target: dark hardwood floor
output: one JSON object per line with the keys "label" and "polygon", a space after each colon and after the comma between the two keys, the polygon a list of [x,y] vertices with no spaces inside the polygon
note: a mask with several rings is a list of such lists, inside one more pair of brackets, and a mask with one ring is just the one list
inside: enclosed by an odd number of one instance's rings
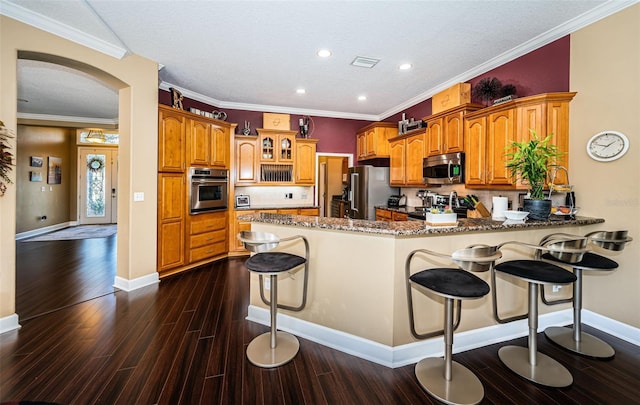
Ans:
{"label": "dark hardwood floor", "polygon": [[116,272],[116,234],[107,238],[30,242],[16,242],[16,311],[21,321],[93,298],[112,293],[116,290],[113,286]]}
{"label": "dark hardwood floor", "polygon": [[[246,320],[249,276],[242,259],[232,259],[162,280],[160,284],[130,292],[118,291],[22,321],[22,329],[0,335],[0,402],[25,400],[56,402],[62,404],[397,404],[428,404],[437,403],[424,392],[415,379],[413,365],[392,369],[363,360],[300,338],[300,351],[292,362],[275,369],[262,369],[249,364],[245,354],[246,347],[252,338],[269,328]],[[616,357],[606,361],[590,359],[571,354],[550,343],[543,334],[539,334],[539,350],[557,359],[572,371],[575,384],[563,389],[546,388],[527,382],[504,367],[497,356],[498,347],[508,344],[526,345],[526,337],[454,355],[455,360],[472,369],[485,386],[484,404],[640,404],[640,347],[586,326],[587,331],[609,342],[616,349]],[[78,272],[88,265],[78,258],[67,264]],[[20,305],[28,313],[29,300]]]}

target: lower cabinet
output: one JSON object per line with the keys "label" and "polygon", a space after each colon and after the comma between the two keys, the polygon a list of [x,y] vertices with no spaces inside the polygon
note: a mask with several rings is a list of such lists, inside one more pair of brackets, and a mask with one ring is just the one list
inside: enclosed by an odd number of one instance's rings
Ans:
{"label": "lower cabinet", "polygon": [[190,216],[188,221],[189,225],[188,260],[190,265],[216,256],[227,254],[227,211],[221,212],[209,213]]}
{"label": "lower cabinet", "polygon": [[286,209],[275,209],[253,210],[245,210],[235,211],[234,217],[231,226],[231,231],[229,235],[229,255],[232,256],[245,255],[249,253],[244,247],[242,243],[238,240],[237,235],[242,231],[251,231],[251,222],[238,220],[239,217],[249,215],[256,213],[271,213],[295,215],[318,216],[319,214],[319,208],[288,208]]}
{"label": "lower cabinet", "polygon": [[157,244],[157,267],[159,272],[161,272],[181,266],[185,265],[185,218],[186,194],[185,176],[181,173],[160,173],[158,177],[158,221]]}
{"label": "lower cabinet", "polygon": [[380,208],[376,208],[376,221],[408,221],[408,214],[401,212]]}

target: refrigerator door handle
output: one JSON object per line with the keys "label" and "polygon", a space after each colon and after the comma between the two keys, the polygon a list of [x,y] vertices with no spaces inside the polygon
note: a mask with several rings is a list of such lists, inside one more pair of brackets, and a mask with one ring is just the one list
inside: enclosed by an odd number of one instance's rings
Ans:
{"label": "refrigerator door handle", "polygon": [[359,205],[359,200],[357,205],[355,201],[360,199],[359,194],[357,191],[358,186],[359,188],[359,183],[358,179],[359,175],[358,173],[351,173],[351,188],[350,192],[351,194],[350,198],[351,202],[351,209],[356,212],[358,212],[357,206]]}

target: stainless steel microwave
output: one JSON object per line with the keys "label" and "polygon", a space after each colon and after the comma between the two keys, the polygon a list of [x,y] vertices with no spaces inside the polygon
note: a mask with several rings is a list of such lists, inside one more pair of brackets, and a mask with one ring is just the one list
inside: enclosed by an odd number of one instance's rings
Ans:
{"label": "stainless steel microwave", "polygon": [[431,156],[423,159],[423,176],[425,184],[435,184],[439,185],[448,184],[455,184],[464,183],[464,153],[461,152],[457,153],[453,153]]}

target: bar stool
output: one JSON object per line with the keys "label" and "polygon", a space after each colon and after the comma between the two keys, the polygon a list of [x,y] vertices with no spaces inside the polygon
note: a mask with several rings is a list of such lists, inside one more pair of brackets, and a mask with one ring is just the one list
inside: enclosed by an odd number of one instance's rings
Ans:
{"label": "bar stool", "polygon": [[[452,360],[453,332],[459,326],[462,300],[481,298],[489,293],[489,285],[470,271],[488,271],[495,261],[501,257],[501,253],[494,246],[478,245],[455,251],[451,256],[424,249],[413,250],[406,259],[405,272],[408,305],[411,333],[417,339],[424,339],[444,334],[445,345],[444,358],[426,358],[416,363],[415,374],[418,382],[430,395],[448,404],[477,404],[484,398],[484,389],[481,382],[469,369]],[[427,295],[435,294],[444,298],[444,329],[426,333],[418,333],[415,324],[412,293],[412,287]],[[431,268],[411,274],[411,263],[414,256],[419,253],[449,259],[459,266],[456,268]],[[454,323],[454,300],[456,304],[457,319]]]}
{"label": "bar stool", "polygon": [[[572,375],[565,367],[555,360],[537,350],[538,308],[538,290],[540,285],[550,284],[561,285],[569,284],[576,281],[576,275],[556,265],[539,260],[520,259],[506,261],[498,264],[494,267],[491,278],[493,295],[494,317],[498,323],[503,323],[528,318],[529,333],[528,338],[528,347],[515,346],[511,345],[501,347],[498,352],[499,358],[506,366],[517,374],[529,380],[542,385],[553,387],[565,387],[571,385],[573,381]],[[522,280],[526,281],[528,285],[528,309],[527,313],[503,319],[499,318],[497,304],[496,279],[495,274],[498,272]],[[506,242],[498,246],[500,250],[506,245],[511,244],[548,252],[570,263],[574,263],[580,261],[586,251],[587,238],[581,237],[568,238],[560,237],[549,241],[546,246],[542,246],[513,241]]]}
{"label": "bar stool", "polygon": [[[550,262],[568,265],[572,267],[577,279],[573,286],[573,296],[567,299],[547,300],[545,295],[544,288],[541,290],[543,302],[548,305],[554,305],[562,303],[573,302],[573,328],[559,327],[555,326],[546,328],[544,334],[553,342],[573,352],[590,357],[607,359],[615,356],[615,351],[610,345],[598,338],[582,331],[581,315],[582,305],[582,270],[593,271],[613,271],[618,267],[618,263],[604,256],[588,251],[578,263],[566,263],[550,253],[541,254],[542,259]],[[613,251],[623,250],[626,244],[632,241],[627,231],[597,231],[585,235],[592,244]],[[550,240],[566,234],[556,234],[548,235],[542,239],[540,244],[544,246]]]}
{"label": "bar stool", "polygon": [[[296,337],[289,333],[281,331],[277,331],[276,322],[278,305],[277,298],[278,275],[287,272],[294,270],[300,266],[305,264],[305,282],[302,305],[295,308],[300,311],[306,303],[306,285],[308,269],[306,266],[308,262],[309,248],[307,239],[303,236],[298,235],[282,239],[271,233],[243,231],[238,234],[238,239],[243,242],[246,249],[255,253],[245,263],[248,270],[258,274],[262,288],[262,276],[270,276],[270,331],[254,338],[247,347],[247,356],[250,362],[258,367],[271,368],[285,364],[295,357],[299,349],[299,343]],[[289,241],[301,238],[305,245],[305,257],[285,252],[268,252],[282,242]]]}

